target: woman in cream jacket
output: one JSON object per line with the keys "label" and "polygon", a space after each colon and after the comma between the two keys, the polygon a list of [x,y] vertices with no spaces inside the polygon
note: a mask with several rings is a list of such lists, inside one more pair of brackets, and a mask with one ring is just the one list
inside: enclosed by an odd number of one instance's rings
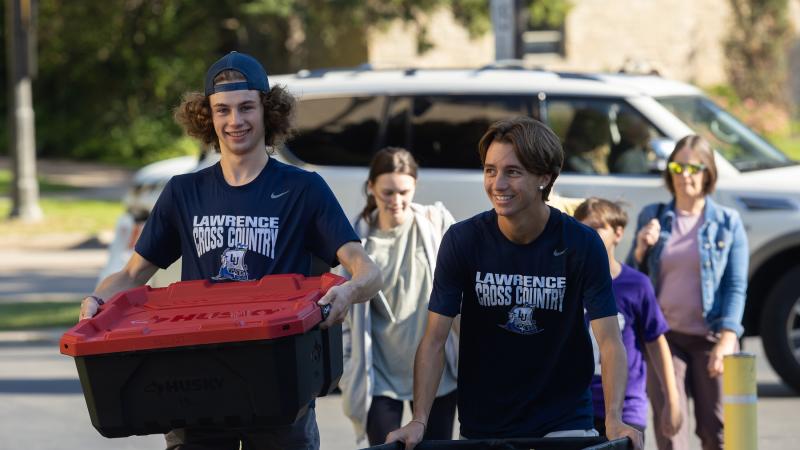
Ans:
{"label": "woman in cream jacket", "polygon": [[[366,187],[367,204],[354,226],[370,256],[383,271],[383,287],[377,297],[366,303],[353,305],[345,324],[345,360],[344,373],[340,381],[344,412],[353,422],[358,442],[366,436],[370,445],[382,444],[387,434],[400,426],[404,403],[413,399],[413,357],[427,322],[427,305],[432,286],[438,248],[442,237],[454,220],[443,204],[421,205],[412,202],[416,185],[417,165],[410,153],[400,148],[387,148],[375,153]],[[450,334],[446,346],[447,365],[426,428],[425,439],[451,439],[456,407],[457,333],[454,329]]]}

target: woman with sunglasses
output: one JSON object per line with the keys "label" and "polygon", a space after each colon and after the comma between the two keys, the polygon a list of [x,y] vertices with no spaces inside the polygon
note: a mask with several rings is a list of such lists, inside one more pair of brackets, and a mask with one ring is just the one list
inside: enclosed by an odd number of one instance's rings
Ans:
{"label": "woman with sunglasses", "polygon": [[[692,394],[697,427],[695,431],[704,449],[723,449],[722,381],[723,357],[738,351],[738,338],[743,333],[742,318],[744,308],[749,256],[747,239],[740,216],[735,210],[721,206],[711,199],[717,177],[713,148],[705,139],[695,134],[679,140],[669,158],[664,176],[667,188],[673,196],[671,203],[647,205],[639,215],[635,243],[628,258],[630,264],[649,275],[656,291],[659,304],[671,329],[666,335],[672,354],[682,411],[687,412],[687,391]],[[658,449],[689,449],[688,421],[684,418],[682,426],[673,437],[663,433],[661,415],[665,399],[655,380],[648,379],[648,392],[654,413],[654,427]]]}

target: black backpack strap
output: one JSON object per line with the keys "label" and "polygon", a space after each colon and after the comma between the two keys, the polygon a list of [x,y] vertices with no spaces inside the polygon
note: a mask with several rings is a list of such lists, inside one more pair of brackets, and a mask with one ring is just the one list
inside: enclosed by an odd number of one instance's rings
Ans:
{"label": "black backpack strap", "polygon": [[664,202],[660,203],[659,202],[656,213],[655,218],[659,220],[660,223],[660,218],[663,213],[663,212],[666,207],[666,203],[662,203]]}
{"label": "black backpack strap", "polygon": [[[640,272],[644,273],[645,275],[649,275],[648,261],[652,247],[649,247],[646,251],[643,257],[643,260],[641,264],[638,264],[638,268]],[[659,226],[661,223],[660,219],[667,205],[667,204],[662,202],[658,204],[655,216],[653,218],[659,221]]]}

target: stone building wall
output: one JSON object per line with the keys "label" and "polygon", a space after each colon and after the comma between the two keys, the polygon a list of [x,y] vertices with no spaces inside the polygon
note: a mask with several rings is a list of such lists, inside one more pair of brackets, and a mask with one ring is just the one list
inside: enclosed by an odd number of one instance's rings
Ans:
{"label": "stone building wall", "polygon": [[728,28],[730,11],[726,0],[577,0],[567,19],[565,30],[565,57],[561,60],[550,65],[556,68],[595,71],[615,71],[626,65],[651,66],[667,77],[704,85],[716,84],[725,81],[724,55],[722,47]]}
{"label": "stone building wall", "polygon": [[[651,66],[667,77],[705,86],[726,82],[723,43],[727,35],[731,13],[728,0],[573,0],[573,6],[565,25],[565,55],[530,55],[526,58],[534,64],[555,70],[590,71],[616,71],[626,65],[645,69]],[[443,9],[427,17],[428,37],[435,47],[420,55],[416,49],[416,39],[419,29],[415,24],[404,25],[399,21],[384,29],[370,31],[368,49],[369,62],[378,67],[480,67],[494,60],[494,42],[491,32],[474,39],[458,24],[448,10]],[[791,0],[791,11],[796,30],[800,30],[800,0]],[[800,43],[792,54],[795,69],[800,64]],[[794,90],[800,93],[800,81],[793,81]]]}
{"label": "stone building wall", "polygon": [[473,39],[469,34],[455,19],[448,9],[441,9],[427,17],[428,38],[434,47],[422,54],[417,53],[417,37],[420,28],[414,24],[403,24],[399,19],[387,28],[372,30],[368,38],[368,53],[369,63],[376,67],[407,68],[411,67],[428,68],[479,67],[491,62],[494,58],[494,40],[491,32]]}

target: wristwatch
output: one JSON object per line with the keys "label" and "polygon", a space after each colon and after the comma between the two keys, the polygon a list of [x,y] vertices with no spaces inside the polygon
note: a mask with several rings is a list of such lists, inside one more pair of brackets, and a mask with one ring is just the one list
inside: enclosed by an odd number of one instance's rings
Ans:
{"label": "wristwatch", "polygon": [[93,295],[90,295],[86,297],[89,298],[91,298],[96,302],[98,306],[101,306],[105,304],[104,300],[101,298],[97,296]]}

